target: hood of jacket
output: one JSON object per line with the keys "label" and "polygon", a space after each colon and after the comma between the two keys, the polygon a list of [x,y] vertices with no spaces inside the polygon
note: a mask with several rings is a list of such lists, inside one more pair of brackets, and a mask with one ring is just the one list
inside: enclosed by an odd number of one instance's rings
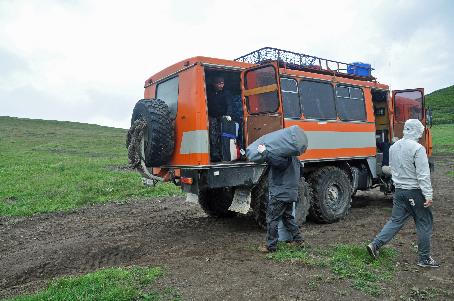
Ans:
{"label": "hood of jacket", "polygon": [[424,127],[421,122],[417,119],[409,119],[405,122],[403,132],[403,138],[413,140],[417,142],[422,136],[424,131]]}

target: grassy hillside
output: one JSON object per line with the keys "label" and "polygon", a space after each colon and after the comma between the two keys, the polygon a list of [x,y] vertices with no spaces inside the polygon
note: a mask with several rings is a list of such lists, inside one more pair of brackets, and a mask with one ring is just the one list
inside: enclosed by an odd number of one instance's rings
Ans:
{"label": "grassy hillside", "polygon": [[433,126],[431,130],[433,142],[433,154],[437,155],[454,154],[454,124],[442,124]]}
{"label": "grassy hillside", "polygon": [[425,99],[426,105],[432,109],[433,113],[433,124],[441,124],[454,123],[454,85],[449,87],[435,91],[427,95]]}
{"label": "grassy hillside", "polygon": [[119,168],[127,166],[127,152],[125,146],[125,130],[78,123],[22,119],[7,117],[0,117],[0,216],[11,215],[29,215],[38,213],[68,210],[85,205],[109,201],[122,201],[133,198],[148,198],[158,196],[174,195],[180,193],[178,188],[171,184],[163,184],[152,188],[144,186],[138,173]]}

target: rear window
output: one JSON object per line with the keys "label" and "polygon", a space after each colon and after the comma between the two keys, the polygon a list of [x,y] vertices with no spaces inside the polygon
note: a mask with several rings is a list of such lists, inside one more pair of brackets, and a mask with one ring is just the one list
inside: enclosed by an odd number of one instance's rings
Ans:
{"label": "rear window", "polygon": [[304,80],[300,82],[299,89],[299,93],[301,101],[303,114],[306,119],[336,120],[336,116],[336,112],[334,100],[334,91],[333,86],[329,83],[313,81]]}
{"label": "rear window", "polygon": [[163,100],[168,106],[170,110],[172,118],[175,118],[177,113],[178,95],[179,92],[178,87],[179,80],[178,76],[172,78],[158,84],[156,88],[156,98]]}
{"label": "rear window", "polygon": [[364,96],[363,92],[361,88],[341,85],[336,85],[336,107],[339,118],[344,121],[366,121],[366,116]]}
{"label": "rear window", "polygon": [[283,103],[284,118],[300,118],[301,114],[301,107],[299,99],[298,90],[298,85],[296,80],[288,78],[281,78],[280,82],[281,84],[281,91]]}
{"label": "rear window", "polygon": [[254,114],[272,112],[276,112],[279,106],[279,102],[275,69],[271,66],[258,69],[247,71],[245,75],[246,101],[249,113]]}
{"label": "rear window", "polygon": [[409,119],[417,119],[422,120],[423,102],[423,94],[419,91],[404,91],[395,93],[395,120],[398,122],[404,122]]}

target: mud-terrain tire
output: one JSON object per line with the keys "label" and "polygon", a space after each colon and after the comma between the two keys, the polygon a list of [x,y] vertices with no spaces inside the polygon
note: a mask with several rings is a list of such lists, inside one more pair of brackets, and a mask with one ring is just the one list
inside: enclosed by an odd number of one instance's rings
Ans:
{"label": "mud-terrain tire", "polygon": [[146,127],[144,130],[144,160],[147,167],[158,167],[168,163],[174,151],[175,139],[175,123],[168,106],[163,100],[157,99],[142,99],[137,102],[134,108],[131,120],[131,127],[135,121],[142,118],[146,123]]}
{"label": "mud-terrain tire", "polygon": [[309,214],[310,207],[312,202],[313,196],[312,188],[310,186],[306,181],[304,177],[301,177],[300,179],[298,195],[298,202],[296,202],[295,215],[295,219],[296,223],[300,226],[305,223]]}
{"label": "mud-terrain tire", "polygon": [[[262,176],[258,183],[253,189],[251,195],[252,198],[251,203],[251,207],[253,211],[253,215],[257,223],[261,228],[266,229],[267,226],[266,221],[266,213],[268,201],[268,171],[262,175]],[[298,194],[298,201],[296,202],[295,215],[295,219],[296,223],[300,226],[306,222],[306,219],[309,213],[309,209],[312,201],[312,190],[309,184],[306,182],[304,177],[301,177],[300,180]]]}
{"label": "mud-terrain tire", "polygon": [[251,192],[251,206],[254,218],[259,227],[263,229],[267,229],[266,217],[266,213],[268,201],[268,169],[262,175],[257,184],[253,188]]}
{"label": "mud-terrain tire", "polygon": [[328,166],[319,169],[310,175],[309,181],[313,191],[313,196],[310,210],[309,211],[311,219],[320,223],[333,223],[343,218],[348,214],[351,204],[352,186],[349,178],[345,171],[333,166]]}
{"label": "mud-terrain tire", "polygon": [[237,215],[237,213],[229,210],[228,209],[232,203],[234,194],[234,190],[230,188],[216,188],[212,189],[206,189],[199,191],[198,197],[198,201],[201,207],[208,216],[221,218],[224,217],[233,217]]}

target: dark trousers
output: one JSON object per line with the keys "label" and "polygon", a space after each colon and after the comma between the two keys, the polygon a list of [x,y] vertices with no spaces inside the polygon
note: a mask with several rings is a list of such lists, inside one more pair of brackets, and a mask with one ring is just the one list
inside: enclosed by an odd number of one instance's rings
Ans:
{"label": "dark trousers", "polygon": [[396,189],[393,200],[393,204],[392,215],[389,221],[385,225],[379,234],[374,238],[373,243],[375,246],[379,248],[389,242],[399,231],[405,224],[409,217],[413,217],[416,227],[418,239],[418,253],[421,261],[426,259],[430,256],[431,234],[432,236],[433,219],[432,212],[430,207],[426,208],[422,205],[426,200],[419,189],[410,190]]}
{"label": "dark trousers", "polygon": [[210,149],[210,153],[211,161],[215,162],[217,161],[221,161],[222,157],[221,148],[221,127],[220,118],[213,117],[209,117],[209,133]]}
{"label": "dark trousers", "polygon": [[267,209],[266,217],[267,223],[267,240],[266,244],[268,249],[273,250],[277,249],[278,235],[278,224],[281,219],[285,228],[286,228],[292,238],[293,241],[302,241],[303,239],[298,227],[292,214],[293,208],[293,202],[280,201],[274,198],[270,198]]}

